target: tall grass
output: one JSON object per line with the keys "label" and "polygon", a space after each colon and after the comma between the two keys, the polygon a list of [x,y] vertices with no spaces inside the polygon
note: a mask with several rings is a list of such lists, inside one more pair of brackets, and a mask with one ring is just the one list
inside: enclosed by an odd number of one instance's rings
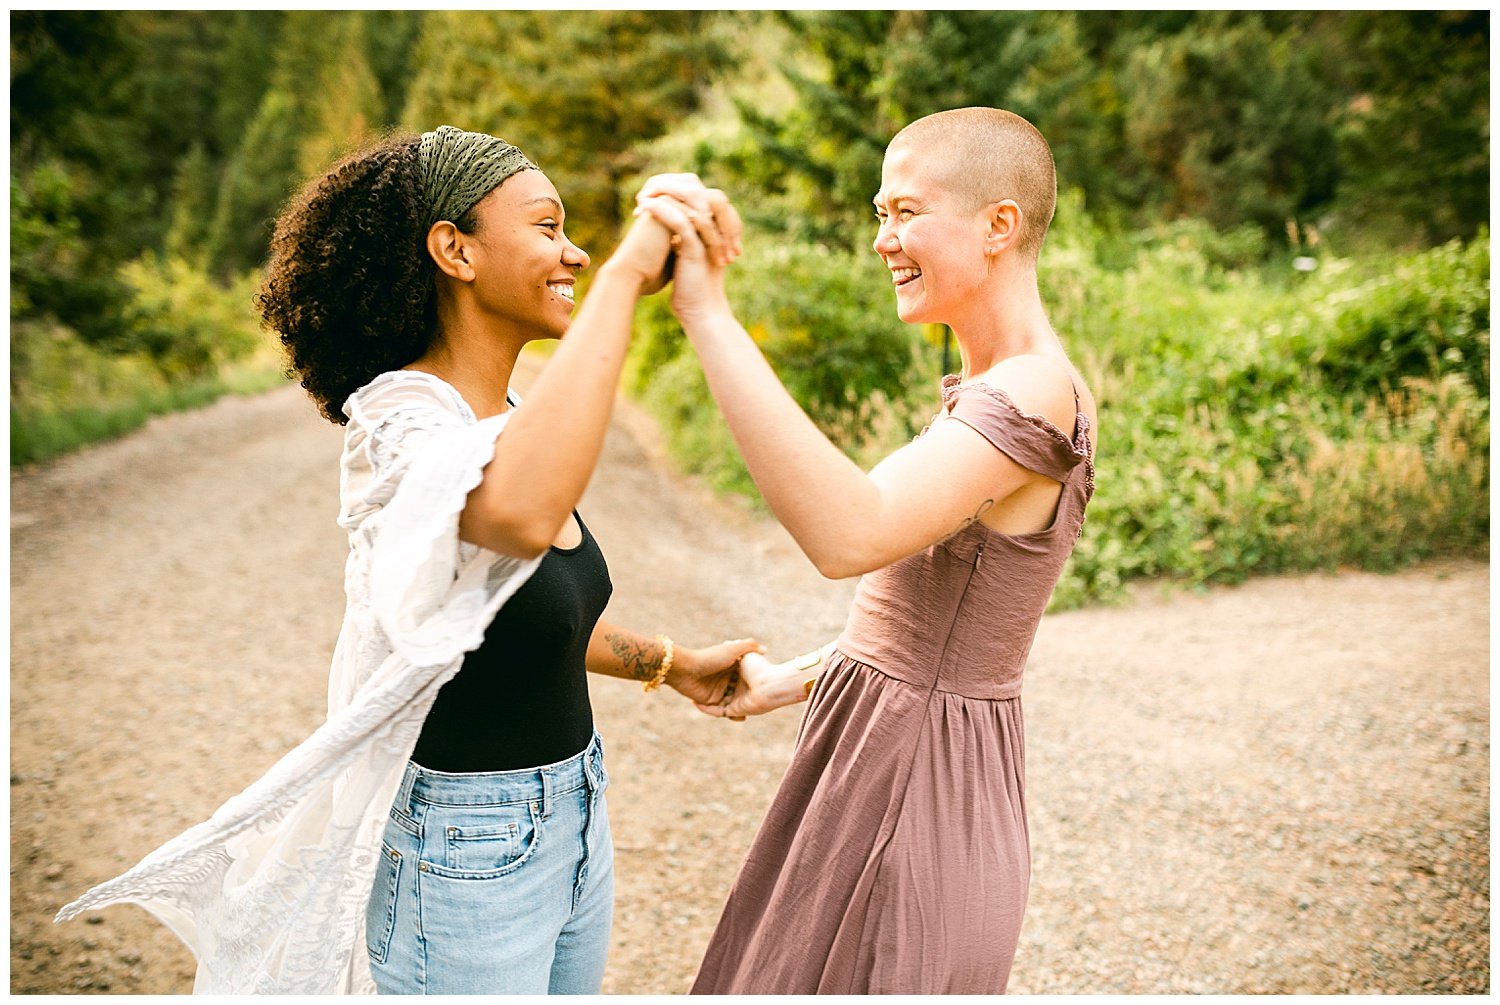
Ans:
{"label": "tall grass", "polygon": [[91,443],[124,435],[145,423],[151,416],[204,405],[225,394],[249,394],[284,383],[282,358],[269,337],[261,332],[249,298],[256,279],[248,275],[225,287],[183,261],[147,256],[122,268],[122,275],[133,293],[115,337],[106,344],[87,343],[63,326],[12,320],[10,364],[10,442],[12,467],[44,461]]}
{"label": "tall grass", "polygon": [[[228,364],[208,376],[173,380],[163,375],[145,355],[103,353],[62,330],[55,330],[46,337],[33,335],[27,340],[24,386],[12,389],[9,416],[12,467],[47,461],[92,443],[118,438],[142,426],[152,416],[201,407],[227,394],[253,394],[286,383],[281,360],[269,343],[247,358]],[[13,342],[12,370],[17,367]]]}

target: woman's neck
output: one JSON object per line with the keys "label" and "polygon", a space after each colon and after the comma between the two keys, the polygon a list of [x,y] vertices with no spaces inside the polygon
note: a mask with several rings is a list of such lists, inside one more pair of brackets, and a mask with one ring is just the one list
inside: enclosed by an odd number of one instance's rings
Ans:
{"label": "woman's neck", "polygon": [[1020,354],[1045,354],[1062,349],[1051,327],[1033,275],[1013,278],[1011,282],[994,284],[985,298],[977,298],[967,316],[950,324],[959,345],[963,364],[962,378],[967,380],[987,371],[1000,361]]}
{"label": "woman's neck", "polygon": [[463,333],[454,332],[438,337],[427,352],[405,368],[430,373],[452,385],[480,420],[508,410],[507,393],[512,373],[519,355],[520,346],[489,338],[466,337]]}

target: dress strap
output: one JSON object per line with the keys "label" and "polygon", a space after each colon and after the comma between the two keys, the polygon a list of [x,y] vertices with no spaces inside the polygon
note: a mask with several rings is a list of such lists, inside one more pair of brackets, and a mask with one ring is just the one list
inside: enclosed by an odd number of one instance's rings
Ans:
{"label": "dress strap", "polygon": [[[1027,469],[1057,481],[1066,481],[1069,475],[1088,455],[1076,442],[1044,416],[1024,413],[1003,390],[984,383],[960,385],[955,381],[945,389],[945,397],[951,404],[950,416],[963,422],[981,434],[996,448]],[[1081,430],[1087,420],[1079,420],[1082,411],[1075,413],[1075,423]]]}

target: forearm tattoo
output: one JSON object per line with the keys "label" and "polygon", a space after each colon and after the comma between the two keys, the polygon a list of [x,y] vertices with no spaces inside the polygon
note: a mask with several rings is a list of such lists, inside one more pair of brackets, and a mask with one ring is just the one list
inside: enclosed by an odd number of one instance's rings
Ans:
{"label": "forearm tattoo", "polygon": [[658,644],[651,640],[632,638],[609,632],[606,637],[611,650],[632,679],[645,681],[653,678],[661,664],[664,654]]}

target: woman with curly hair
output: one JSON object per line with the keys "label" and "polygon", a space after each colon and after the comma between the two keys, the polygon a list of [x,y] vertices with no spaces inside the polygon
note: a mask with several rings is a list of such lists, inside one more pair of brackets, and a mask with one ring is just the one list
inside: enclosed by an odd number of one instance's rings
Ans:
{"label": "woman with curly hair", "polygon": [[[421,136],[393,136],[345,159],[301,191],[278,220],[259,308],[324,417],[345,426],[339,522],[349,534],[346,613],[330,673],[328,721],[252,786],[126,873],[65,907],[58,920],[111,903],[136,902],[161,917],[199,957],[198,992],[591,993],[600,989],[610,930],[613,870],[601,742],[594,728],[585,671],[672,687],[703,705],[726,701],[740,657],[758,646],[749,639],[694,650],[599,621],[612,588],[602,553],[575,509],[600,454],[638,297],[663,285],[670,248],[690,232],[722,266],[738,253],[739,219],[719,193],[676,231],[643,215],[593,281],[591,295],[574,318],[574,278],[590,258],[564,235],[564,207],[551,181],[514,146],[491,136],[445,126]],[[522,404],[508,386],[523,345],[568,333]]]}

